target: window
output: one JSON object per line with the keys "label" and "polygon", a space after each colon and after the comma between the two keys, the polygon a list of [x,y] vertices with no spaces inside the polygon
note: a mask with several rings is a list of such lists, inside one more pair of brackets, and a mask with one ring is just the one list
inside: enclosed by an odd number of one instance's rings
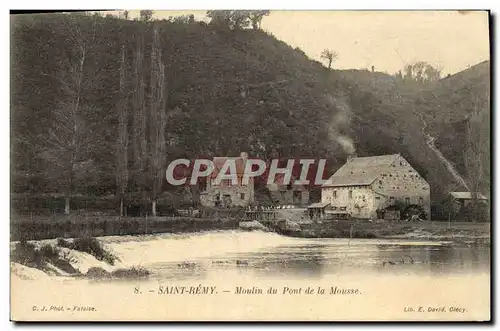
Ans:
{"label": "window", "polygon": [[240,193],[240,199],[243,200],[245,199],[245,193]]}
{"label": "window", "polygon": [[382,180],[379,180],[379,185],[382,185]]}
{"label": "window", "polygon": [[339,210],[342,211],[346,211],[346,207],[340,207]]}
{"label": "window", "polygon": [[333,198],[336,199],[337,197],[337,192],[335,189],[333,192]]}
{"label": "window", "polygon": [[410,198],[409,197],[405,197],[405,202],[406,204],[410,204]]}
{"label": "window", "polygon": [[352,196],[352,190],[349,190],[348,195],[349,199],[352,199],[353,194]]}
{"label": "window", "polygon": [[376,200],[380,200],[380,197],[376,196],[378,197],[375,197]]}
{"label": "window", "polygon": [[418,199],[418,203],[419,205],[423,205],[424,204],[423,201],[423,197],[419,197]]}
{"label": "window", "polygon": [[205,180],[201,180],[199,184],[199,190],[201,191],[205,191],[207,188],[207,181]]}

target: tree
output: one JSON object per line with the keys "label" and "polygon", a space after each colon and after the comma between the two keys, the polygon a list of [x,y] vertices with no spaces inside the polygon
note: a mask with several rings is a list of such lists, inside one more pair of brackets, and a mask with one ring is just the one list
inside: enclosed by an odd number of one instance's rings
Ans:
{"label": "tree", "polygon": [[94,16],[90,18],[92,29],[87,29],[83,25],[88,19],[78,21],[71,15],[65,26],[70,34],[70,42],[72,46],[66,56],[60,59],[61,66],[56,74],[48,73],[41,73],[53,78],[61,87],[58,99],[57,106],[53,108],[51,116],[52,120],[48,132],[40,136],[39,142],[40,146],[40,156],[46,162],[49,176],[63,189],[65,197],[65,214],[70,214],[70,199],[78,180],[84,181],[83,178],[89,174],[92,168],[92,161],[88,156],[88,151],[91,146],[90,141],[94,138],[87,126],[86,115],[96,109],[91,104],[85,103],[85,88],[91,83],[87,80],[88,72],[88,59],[93,48],[96,44],[96,34],[98,18]]}
{"label": "tree", "polygon": [[489,96],[480,96],[475,93],[472,97],[472,107],[471,112],[466,121],[466,143],[463,154],[466,173],[468,182],[472,196],[472,202],[471,204],[474,220],[479,217],[480,205],[481,203],[478,196],[481,192],[489,192],[491,179],[490,176],[490,131]]}
{"label": "tree", "polygon": [[441,79],[441,75],[442,67],[435,67],[424,61],[419,61],[414,63],[405,65],[404,69],[405,71],[405,79],[409,81],[414,81],[422,83],[428,82],[432,82]]}
{"label": "tree", "polygon": [[123,202],[124,194],[127,188],[128,182],[128,144],[129,140],[128,133],[128,98],[126,86],[126,79],[125,44],[124,40],[121,49],[119,85],[119,100],[116,105],[116,111],[118,115],[118,127],[116,147],[116,183],[117,191],[116,193],[120,200],[120,216],[123,216],[124,208]]}
{"label": "tree", "polygon": [[230,10],[212,10],[207,12],[207,17],[211,18],[210,24],[221,28],[233,30],[236,29],[242,29],[248,26],[250,22],[249,15],[249,11],[237,10],[234,11]]}
{"label": "tree", "polygon": [[182,15],[168,18],[168,21],[175,23],[184,24],[191,24],[195,22],[194,15],[190,14],[192,15]]}
{"label": "tree", "polygon": [[147,146],[146,131],[146,118],[145,89],[144,75],[143,71],[144,65],[143,61],[144,57],[144,37],[141,30],[138,34],[134,58],[134,64],[133,87],[134,92],[132,98],[132,108],[133,112],[132,121],[132,166],[134,174],[135,184],[136,189],[142,193],[142,201],[144,202],[145,198],[144,194],[146,189],[145,168],[146,170],[146,150]]}
{"label": "tree", "polygon": [[328,69],[331,69],[331,66],[332,62],[338,58],[338,53],[337,53],[334,51],[329,49],[325,49],[321,54],[321,58],[326,60],[328,63]]}
{"label": "tree", "polygon": [[229,29],[230,27],[231,11],[227,10],[209,10],[208,12],[207,10],[207,15],[210,19],[210,24],[216,26]]}
{"label": "tree", "polygon": [[154,12],[151,10],[141,10],[140,13],[140,20],[145,21],[150,21],[152,18]]}
{"label": "tree", "polygon": [[149,132],[150,136],[149,147],[149,164],[151,187],[152,216],[156,216],[156,200],[162,189],[164,178],[164,165],[166,157],[165,152],[165,147],[166,101],[165,78],[165,66],[162,61],[162,54],[159,37],[158,26],[153,29],[153,41],[151,53],[151,76],[149,102]]}
{"label": "tree", "polygon": [[413,76],[415,81],[419,82],[423,82],[424,80],[424,70],[426,66],[426,63],[422,61],[418,61],[412,65]]}
{"label": "tree", "polygon": [[401,80],[403,79],[402,71],[400,69],[395,75],[395,77]]}
{"label": "tree", "polygon": [[248,12],[248,16],[252,25],[252,27],[255,31],[256,30],[260,29],[261,22],[264,16],[268,16],[270,13],[270,11],[268,10],[253,10],[255,11],[250,11]]}
{"label": "tree", "polygon": [[441,79],[441,77],[442,67],[440,66],[436,68],[428,64],[427,64],[424,70],[424,74],[428,82],[429,81],[436,81],[440,79]]}
{"label": "tree", "polygon": [[404,68],[405,72],[405,76],[404,77],[405,79],[410,81],[413,80],[413,69],[411,64],[406,64]]}

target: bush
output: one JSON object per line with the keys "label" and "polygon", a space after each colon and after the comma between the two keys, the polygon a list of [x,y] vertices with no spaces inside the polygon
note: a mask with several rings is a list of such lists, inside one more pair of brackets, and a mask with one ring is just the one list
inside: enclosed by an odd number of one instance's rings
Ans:
{"label": "bush", "polygon": [[70,248],[71,248],[71,243],[68,241],[62,238],[58,238],[57,241],[57,245],[61,247]]}
{"label": "bush", "polygon": [[133,268],[123,269],[117,269],[110,274],[114,277],[119,278],[130,278],[134,279],[137,278],[146,277],[150,275],[150,272],[146,269],[142,267],[131,267]]}
{"label": "bush", "polygon": [[48,262],[57,268],[69,274],[77,274],[79,271],[73,267],[69,261],[65,259],[67,257],[60,257],[60,251],[57,247],[47,244],[42,245],[39,249],[36,249],[34,245],[25,241],[17,243],[11,254],[11,261],[16,262],[29,267],[37,268],[42,270],[46,269]]}
{"label": "bush", "polygon": [[11,261],[25,265],[31,267],[41,267],[43,263],[41,253],[36,249],[34,245],[25,241],[21,241],[15,245],[14,249],[11,253]]}
{"label": "bush", "polygon": [[43,259],[50,260],[58,259],[59,257],[59,249],[49,244],[43,244],[39,250],[39,251]]}
{"label": "bush", "polygon": [[92,237],[83,237],[79,238],[76,238],[70,246],[69,248],[90,254],[94,256],[97,260],[105,261],[110,264],[113,265],[117,258],[112,254],[105,250],[100,242],[96,238]]}
{"label": "bush", "polygon": [[87,277],[94,278],[108,278],[110,275],[107,271],[102,268],[98,267],[93,267],[89,268],[86,274]]}

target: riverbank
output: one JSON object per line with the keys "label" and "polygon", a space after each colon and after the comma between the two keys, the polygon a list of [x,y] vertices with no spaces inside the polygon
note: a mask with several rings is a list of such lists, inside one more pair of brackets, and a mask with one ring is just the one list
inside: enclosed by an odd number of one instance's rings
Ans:
{"label": "riverbank", "polygon": [[262,223],[271,230],[284,235],[303,238],[354,238],[361,239],[365,238],[392,239],[415,239],[438,240],[448,240],[464,242],[472,241],[489,244],[490,240],[490,223],[442,222],[431,221],[419,222],[397,222],[358,220],[345,220],[341,221],[331,221],[299,223],[284,221]]}

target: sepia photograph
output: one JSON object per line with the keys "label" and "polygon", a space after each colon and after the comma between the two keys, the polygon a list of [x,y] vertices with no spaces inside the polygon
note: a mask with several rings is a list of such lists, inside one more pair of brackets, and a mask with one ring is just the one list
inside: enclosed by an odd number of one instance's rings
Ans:
{"label": "sepia photograph", "polygon": [[492,218],[490,12],[486,10],[347,11],[343,10],[125,10],[10,13],[10,320],[16,322],[56,321],[175,322],[212,321],[265,322],[339,322],[450,321],[487,322],[491,320],[491,222]]}

